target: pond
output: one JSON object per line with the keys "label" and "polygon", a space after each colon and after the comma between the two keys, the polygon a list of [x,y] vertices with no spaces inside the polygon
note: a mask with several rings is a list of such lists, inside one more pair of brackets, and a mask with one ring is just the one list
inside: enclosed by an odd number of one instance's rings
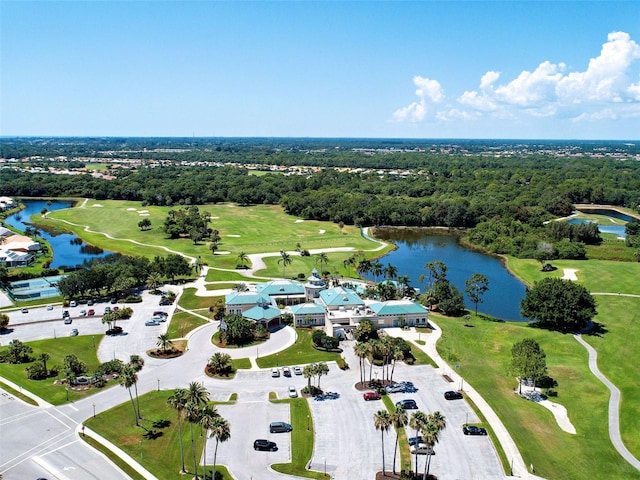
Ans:
{"label": "pond", "polygon": [[[95,258],[101,258],[113,253],[85,243],[75,235],[67,233],[57,233],[53,234],[38,228],[40,237],[44,238],[51,246],[54,253],[53,260],[50,266],[53,268],[68,267],[73,267],[83,264],[85,260],[91,260]],[[33,226],[30,222],[31,216],[40,214],[45,207],[49,212],[73,207],[73,202],[69,201],[55,200],[22,200],[21,202],[27,207],[23,210],[6,218],[5,223],[22,231],[28,226]]]}
{"label": "pond", "polygon": [[[384,266],[389,263],[397,267],[398,275],[407,275],[411,280],[410,284],[424,292],[427,283],[419,284],[418,279],[422,274],[428,279],[428,271],[424,266],[427,262],[442,261],[447,267],[447,277],[464,295],[465,303],[468,309],[474,310],[475,306],[464,293],[466,281],[475,273],[482,273],[489,281],[489,288],[483,297],[483,302],[478,305],[478,311],[503,320],[525,321],[520,314],[520,302],[525,295],[526,289],[525,285],[508,271],[498,258],[466,249],[459,244],[457,237],[449,235],[430,235],[419,229],[404,229],[386,228],[375,231],[377,238],[394,242],[399,247],[379,260]],[[368,274],[367,278],[373,280],[373,276]]]}
{"label": "pond", "polygon": [[[599,223],[597,224],[599,232],[604,233],[614,234],[621,238],[625,238],[626,236],[625,230],[626,228],[625,226],[617,225],[603,225]],[[567,223],[572,224],[581,224],[592,223],[592,220],[574,218],[567,221]]]}

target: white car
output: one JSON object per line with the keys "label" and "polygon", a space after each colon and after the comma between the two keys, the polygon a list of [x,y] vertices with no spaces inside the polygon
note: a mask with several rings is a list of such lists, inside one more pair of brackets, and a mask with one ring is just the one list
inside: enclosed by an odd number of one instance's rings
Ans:
{"label": "white car", "polygon": [[279,369],[275,368],[274,367],[271,371],[271,376],[275,378],[276,377],[280,377],[280,373]]}
{"label": "white car", "polygon": [[298,394],[295,386],[289,386],[288,389],[288,393],[290,398],[297,398],[298,396]]}
{"label": "white car", "polygon": [[416,445],[412,445],[410,448],[410,453],[413,454],[423,454],[434,455],[435,453],[433,449],[433,448],[428,445],[423,443],[420,443]]}
{"label": "white car", "polygon": [[294,365],[293,370],[296,376],[297,375],[302,375],[303,373],[302,368],[299,366],[295,366]]}

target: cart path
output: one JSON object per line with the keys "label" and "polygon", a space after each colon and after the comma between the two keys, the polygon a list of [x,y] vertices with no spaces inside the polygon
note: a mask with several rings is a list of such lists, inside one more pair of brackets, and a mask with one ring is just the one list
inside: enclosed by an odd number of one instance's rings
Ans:
{"label": "cart path", "polygon": [[597,364],[597,351],[579,335],[574,335],[574,338],[587,349],[589,357],[588,363],[591,371],[610,391],[611,395],[609,401],[608,414],[609,434],[612,444],[624,459],[635,468],[640,470],[640,461],[627,449],[622,440],[620,432],[619,403],[620,405],[620,390],[606,377],[600,371]]}

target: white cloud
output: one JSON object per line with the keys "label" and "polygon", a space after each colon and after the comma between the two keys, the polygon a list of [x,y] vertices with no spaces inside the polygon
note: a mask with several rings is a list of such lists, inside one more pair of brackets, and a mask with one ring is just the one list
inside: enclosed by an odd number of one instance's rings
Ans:
{"label": "white cloud", "polygon": [[477,89],[464,91],[453,104],[445,102],[444,90],[438,81],[420,76],[413,77],[418,100],[395,111],[393,116],[396,121],[420,122],[431,117],[441,121],[460,120],[471,120],[488,116],[493,118],[550,117],[570,118],[575,121],[637,118],[640,114],[640,80],[635,83],[629,78],[631,70],[640,61],[640,47],[626,32],[611,32],[598,55],[590,59],[585,70],[566,73],[567,65],[543,60],[533,71],[525,70],[512,80],[499,84],[501,73],[490,69],[482,76]]}
{"label": "white cloud", "polygon": [[441,102],[444,98],[444,94],[440,83],[435,80],[419,76],[414,76],[413,81],[417,88],[415,94],[421,99],[417,102],[413,102],[408,106],[397,109],[393,115],[393,119],[400,122],[404,121],[417,122],[422,120],[427,116],[427,103],[436,103]]}

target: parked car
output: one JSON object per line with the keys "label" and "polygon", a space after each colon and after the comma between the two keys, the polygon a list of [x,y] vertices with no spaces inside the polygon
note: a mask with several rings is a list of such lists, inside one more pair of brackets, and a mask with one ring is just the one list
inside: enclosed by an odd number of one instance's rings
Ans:
{"label": "parked car", "polygon": [[114,326],[114,327],[106,331],[106,335],[118,335],[123,333],[123,331],[122,327],[118,326]]}
{"label": "parked car", "polygon": [[115,298],[111,298],[110,301],[111,304],[115,304],[117,303],[117,299]]}
{"label": "parked car", "polygon": [[160,322],[156,321],[158,320],[151,319],[153,320],[148,320],[145,322],[145,326],[155,326],[160,325]]}
{"label": "parked car", "polygon": [[450,400],[463,399],[463,395],[459,392],[455,391],[448,391],[444,393],[444,397],[446,400]]}
{"label": "parked car", "polygon": [[302,368],[298,366],[294,366],[293,369],[294,374],[297,375],[302,375],[303,373]]}
{"label": "parked car", "polygon": [[166,316],[158,316],[154,315],[152,318],[152,320],[154,320],[158,322],[166,322],[167,318]]}
{"label": "parked car", "polygon": [[406,399],[396,402],[396,407],[401,407],[406,410],[414,409],[418,408],[416,403],[415,400],[411,399]]}
{"label": "parked car", "polygon": [[117,306],[115,306],[111,309],[114,311],[118,311],[119,309],[119,307]]}
{"label": "parked car", "polygon": [[107,306],[104,308],[104,312],[105,314],[111,312],[111,307]]}
{"label": "parked car", "polygon": [[28,309],[26,308],[22,308],[21,311],[23,313],[28,313]]}
{"label": "parked car", "polygon": [[72,318],[70,317],[65,317],[64,320],[64,324],[71,324],[72,322]]}
{"label": "parked car", "polygon": [[94,305],[94,301],[93,299],[89,299],[87,303],[88,306],[92,306]]}
{"label": "parked car", "polygon": [[278,368],[273,368],[271,371],[271,376],[275,378],[276,377],[280,377],[280,372]]}
{"label": "parked car", "polygon": [[78,329],[72,329],[70,333],[70,336],[78,336],[79,332],[78,333]]}
{"label": "parked car", "polygon": [[288,389],[288,393],[290,398],[297,398],[298,396],[298,394],[295,386],[289,386]]}
{"label": "parked car", "polygon": [[64,310],[62,316],[63,319],[71,316],[70,315],[70,314],[68,310]]}
{"label": "parked car", "polygon": [[95,315],[95,310],[93,309],[89,309],[87,313],[88,316],[92,316]]}
{"label": "parked car", "polygon": [[418,444],[423,443],[423,438],[420,436],[416,436],[418,437],[410,437],[408,440],[409,445],[412,446]]}
{"label": "parked car", "polygon": [[75,301],[71,301],[69,305],[71,307],[75,307],[77,306],[77,302]]}
{"label": "parked car", "polygon": [[410,452],[411,454],[415,454],[434,455],[435,453],[433,449],[433,448],[426,444],[422,443],[418,443],[410,447]]}
{"label": "parked car", "polygon": [[160,299],[159,304],[161,306],[173,305],[172,304],[173,302],[169,299],[165,297],[164,297]]}
{"label": "parked car", "polygon": [[154,317],[168,317],[168,313],[163,311],[154,311],[153,314]]}
{"label": "parked car", "polygon": [[82,309],[79,313],[80,316],[85,316],[87,315],[87,311],[83,309],[83,311]]}
{"label": "parked car", "polygon": [[377,392],[373,391],[368,391],[363,394],[363,397],[365,401],[375,400],[379,400],[381,399],[381,395]]}
{"label": "parked car", "polygon": [[471,425],[467,425],[463,427],[463,433],[466,435],[487,435],[487,432],[485,428]]}
{"label": "parked car", "polygon": [[256,439],[253,444],[254,450],[265,451],[277,451],[278,449],[276,443],[265,439]]}
{"label": "parked car", "polygon": [[385,389],[388,394],[391,393],[401,393],[405,392],[405,387],[404,385],[400,383],[395,383],[397,384],[388,385]]}
{"label": "parked car", "polygon": [[269,427],[270,433],[287,433],[292,431],[292,427],[290,424],[283,422],[272,422]]}
{"label": "parked car", "polygon": [[283,367],[283,375],[286,377],[291,377],[291,372],[289,367]]}
{"label": "parked car", "polygon": [[47,310],[53,310],[53,305],[47,305]]}

